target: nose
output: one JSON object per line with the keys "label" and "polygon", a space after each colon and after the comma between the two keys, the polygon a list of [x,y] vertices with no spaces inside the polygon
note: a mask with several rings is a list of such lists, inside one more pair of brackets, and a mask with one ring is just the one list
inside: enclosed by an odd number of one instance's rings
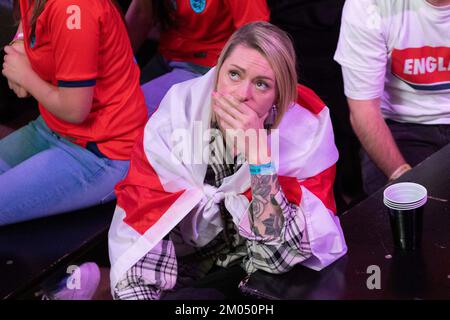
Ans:
{"label": "nose", "polygon": [[242,102],[248,101],[251,98],[252,94],[251,89],[251,85],[250,81],[241,81],[235,88],[234,92],[233,92],[237,99]]}

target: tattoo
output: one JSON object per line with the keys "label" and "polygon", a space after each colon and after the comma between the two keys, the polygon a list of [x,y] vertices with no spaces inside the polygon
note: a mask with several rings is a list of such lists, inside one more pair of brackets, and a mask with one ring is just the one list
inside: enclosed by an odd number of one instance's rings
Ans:
{"label": "tattoo", "polygon": [[250,221],[252,228],[252,230],[256,236],[261,236],[261,234],[257,226],[257,222],[261,216],[264,212],[264,206],[262,202],[258,199],[254,198],[256,199],[253,199],[250,205]]}
{"label": "tattoo", "polygon": [[274,195],[272,193],[271,198],[271,204],[274,206],[279,206],[279,204],[276,200]]}
{"label": "tattoo", "polygon": [[251,180],[252,190],[252,194],[262,196],[260,197],[268,199],[267,198],[271,191],[272,187],[272,182],[271,184],[272,176],[268,175],[252,175]]}
{"label": "tattoo", "polygon": [[265,234],[268,236],[272,236],[276,237],[280,236],[282,228],[282,219],[283,221],[282,215],[281,215],[277,213],[273,213],[269,215],[271,216],[262,222],[265,227]]}
{"label": "tattoo", "polygon": [[259,218],[264,211],[265,207],[265,203],[263,202],[268,202],[263,199],[257,198],[255,197],[252,202],[250,208],[253,217]]}
{"label": "tattoo", "polygon": [[272,183],[274,187],[274,193],[277,193],[280,189],[281,188],[279,182],[278,177],[275,173],[273,176],[272,174]]}
{"label": "tattoo", "polygon": [[261,237],[262,235],[259,229],[253,221],[252,222],[251,227],[253,232],[255,235],[256,236]]}
{"label": "tattoo", "polygon": [[284,217],[279,203],[276,201],[275,196],[280,190],[280,186],[277,175],[251,175],[252,194],[253,198],[250,207],[250,220],[253,232],[256,236],[260,236],[264,235],[278,237],[281,233],[284,222]]}

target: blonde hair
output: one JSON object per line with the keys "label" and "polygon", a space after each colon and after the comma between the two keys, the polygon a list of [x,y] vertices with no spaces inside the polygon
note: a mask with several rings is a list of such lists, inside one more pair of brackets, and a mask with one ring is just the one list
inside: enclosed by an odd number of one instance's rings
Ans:
{"label": "blonde hair", "polygon": [[219,72],[225,61],[239,44],[256,50],[266,58],[274,71],[277,88],[276,105],[277,103],[277,114],[274,122],[271,128],[276,128],[279,124],[284,114],[292,103],[296,101],[297,97],[297,84],[296,57],[292,42],[288,34],[279,28],[267,22],[260,21],[247,24],[234,32],[224,47],[218,60],[215,82],[215,86],[217,89],[218,78]]}

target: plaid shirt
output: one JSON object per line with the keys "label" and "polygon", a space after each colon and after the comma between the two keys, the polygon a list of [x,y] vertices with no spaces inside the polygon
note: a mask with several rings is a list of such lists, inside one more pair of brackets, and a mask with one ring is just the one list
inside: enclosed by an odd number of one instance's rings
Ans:
{"label": "plaid shirt", "polygon": [[[178,227],[174,228],[171,233],[132,267],[114,289],[114,299],[130,300],[159,299],[163,291],[192,285],[197,280],[204,276],[215,266],[226,267],[240,262],[249,275],[258,269],[273,273],[283,273],[312,255],[306,232],[306,225],[304,216],[297,206],[288,202],[281,188],[274,197],[283,212],[285,220],[280,237],[275,241],[266,242],[259,240],[245,238],[238,233],[238,228],[234,223],[223,202],[219,206],[221,216],[224,224],[223,231],[204,247],[200,248],[192,248],[192,253],[182,257],[177,257],[175,251],[176,244],[183,243],[181,232]],[[225,177],[232,175],[239,169],[245,159],[239,154],[230,165],[225,159],[221,146],[224,137],[220,134],[210,138],[210,156],[204,183],[220,187]]]}

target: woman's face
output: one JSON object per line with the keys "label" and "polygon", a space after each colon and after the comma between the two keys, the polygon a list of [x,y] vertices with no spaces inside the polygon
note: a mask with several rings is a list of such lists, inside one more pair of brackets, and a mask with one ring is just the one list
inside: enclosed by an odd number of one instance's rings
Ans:
{"label": "woman's face", "polygon": [[248,48],[239,44],[232,52],[224,62],[219,72],[217,90],[219,93],[232,95],[242,103],[244,103],[253,110],[261,117],[266,114],[275,102],[277,90],[275,76],[274,72],[266,58],[254,49]]}

